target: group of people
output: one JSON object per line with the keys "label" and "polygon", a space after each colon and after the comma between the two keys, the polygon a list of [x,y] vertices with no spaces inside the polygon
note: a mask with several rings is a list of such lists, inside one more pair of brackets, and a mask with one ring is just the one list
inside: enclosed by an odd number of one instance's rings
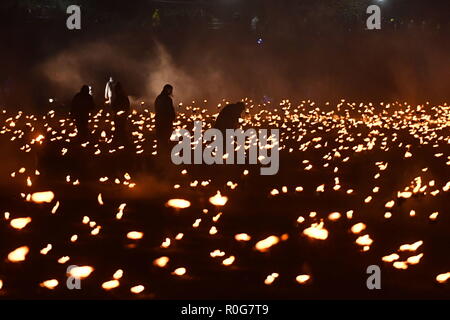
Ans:
{"label": "group of people", "polygon": [[[109,104],[114,115],[115,131],[115,138],[120,139],[124,139],[126,134],[126,126],[127,120],[130,110],[130,102],[128,96],[123,88],[122,84],[119,82],[116,83],[111,77],[106,85],[105,96],[106,104]],[[94,99],[92,95],[91,88],[87,85],[83,85],[79,93],[76,94],[71,103],[70,114],[75,121],[79,136],[82,139],[86,139],[89,134],[88,121],[89,123],[89,114],[95,107]]]}
{"label": "group of people", "polygon": [[[173,131],[173,123],[176,119],[176,115],[172,100],[173,92],[173,85],[166,84],[154,102],[155,114],[156,136],[158,147],[163,153],[167,153],[169,149],[171,135]],[[130,112],[130,102],[129,98],[120,82],[115,82],[111,76],[105,86],[105,102],[110,108],[114,115],[115,131],[114,138],[122,142],[126,139],[127,125],[127,118]],[[95,109],[95,105],[91,90],[88,85],[83,85],[79,93],[76,94],[72,101],[70,111],[71,115],[75,122],[80,139],[87,139],[89,135],[89,113]],[[245,108],[244,103],[240,102],[239,103],[227,105],[221,111],[213,127],[223,132],[227,129],[233,129],[238,126],[240,117]]]}

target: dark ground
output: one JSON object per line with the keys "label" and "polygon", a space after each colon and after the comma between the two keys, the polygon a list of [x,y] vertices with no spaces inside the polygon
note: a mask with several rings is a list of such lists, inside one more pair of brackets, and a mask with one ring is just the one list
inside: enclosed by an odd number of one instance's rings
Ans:
{"label": "dark ground", "polygon": [[[111,134],[103,116],[98,117],[99,128],[94,135],[103,154],[93,156],[94,147],[81,148],[74,142],[51,142],[48,134],[42,145],[34,145],[29,153],[17,150],[30,139],[8,140],[20,133],[7,130],[1,137],[5,158],[2,166],[1,211],[11,212],[11,218],[32,217],[32,222],[22,230],[14,230],[4,218],[0,224],[2,262],[0,270],[3,298],[73,298],[240,299],[312,299],[316,298],[357,299],[450,298],[448,284],[440,284],[435,279],[438,274],[450,272],[450,257],[447,253],[449,238],[448,192],[442,190],[450,179],[449,155],[448,107],[425,107],[426,114],[435,115],[443,123],[422,125],[430,131],[417,134],[430,139],[429,145],[422,145],[407,131],[418,121],[410,121],[404,129],[393,129],[407,116],[393,117],[391,109],[385,118],[390,128],[373,127],[369,129],[366,123],[355,127],[345,122],[348,132],[343,138],[354,137],[354,141],[337,142],[338,131],[344,127],[328,116],[318,123],[314,114],[306,116],[311,107],[305,106],[296,112],[305,116],[299,119],[305,134],[293,118],[285,116],[279,107],[277,124],[285,124],[292,129],[293,140],[287,139],[287,129],[281,129],[283,138],[279,173],[275,176],[260,176],[258,167],[198,166],[175,167],[169,164],[164,165],[152,154],[151,131],[144,130],[145,142],[134,136],[134,146],[130,144],[121,152],[106,154],[113,146],[101,141],[100,132],[104,127],[108,138]],[[409,265],[408,270],[399,270],[380,259],[397,251],[400,245],[420,240],[425,243],[415,252],[399,252],[399,262],[424,252],[419,265]],[[67,265],[91,265],[95,271],[86,279],[82,280],[82,290],[68,291],[65,286]],[[421,176],[424,184],[435,179],[435,186],[406,200],[397,199],[397,191],[404,190],[416,176]],[[366,287],[366,267],[375,264],[382,268],[382,291],[369,291]],[[350,232],[350,226],[362,221],[368,227],[359,235],[368,234],[375,241],[366,253],[354,242],[358,236]],[[53,190],[56,198],[49,205],[26,202],[19,194]],[[313,240],[301,234],[303,230],[322,219],[330,236],[325,240]],[[280,236],[286,234],[290,237],[262,253],[254,249],[256,242],[272,235]],[[14,263],[7,261],[8,253],[24,244],[31,250],[24,262]],[[125,271],[119,287],[110,291],[102,290],[101,283],[110,280],[117,269]],[[165,206],[166,201],[173,198],[188,199],[192,206],[177,212]],[[219,190],[230,199],[220,211],[207,201]],[[364,143],[366,137],[378,137],[374,149],[357,153],[350,148]],[[102,227],[98,236],[90,235],[91,228],[81,222],[84,215]],[[132,115],[133,131],[138,131],[138,118],[150,125],[151,121],[145,113]],[[342,145],[351,149],[340,151],[342,157],[325,160],[323,156]],[[39,287],[40,282],[56,278],[60,284],[53,290]],[[154,267],[153,260],[165,255],[171,259],[165,268]],[[129,231],[140,231],[145,234],[142,240],[129,240],[126,236]],[[320,135],[323,141],[312,143],[306,151],[299,151],[300,144],[311,140]],[[54,138],[62,133],[54,124],[65,115],[57,113],[49,122],[56,131]],[[237,242],[233,236],[239,233],[248,233],[252,239],[247,242]],[[274,271],[280,274],[272,285],[265,285],[263,280]],[[300,285],[294,279],[302,273],[312,276],[308,283]],[[123,184],[125,171],[137,185],[131,189]],[[170,273],[178,267],[185,267],[188,273],[180,278]],[[127,203],[122,220],[115,220],[120,203]],[[139,296],[129,292],[130,288],[140,284],[146,288]],[[336,210],[343,215],[338,221],[330,221],[326,216]],[[222,260],[232,255],[237,259],[231,266],[221,265]],[[356,119],[361,119],[362,110],[346,106]],[[217,249],[224,251],[225,257],[211,258],[209,253]],[[188,187],[194,180],[211,182],[206,186]],[[379,171],[375,164],[380,161],[389,163],[386,171]],[[54,247],[46,256],[38,252],[49,243]],[[334,177],[340,177],[341,190],[333,191]],[[388,151],[380,150],[383,133],[387,139]],[[64,180],[70,173],[72,182],[78,178],[81,185],[74,186]],[[383,206],[388,200],[396,200],[396,204],[390,211]],[[41,130],[43,121],[32,122],[36,130],[31,137]],[[256,113],[253,108],[245,126],[250,127]],[[173,241],[169,248],[162,248],[161,244],[168,237]],[[234,191],[225,185],[229,180],[239,184]],[[55,215],[49,213],[58,200],[61,205]],[[404,158],[406,144],[410,144],[411,158]],[[141,143],[145,152],[137,155],[134,147]],[[71,259],[63,265],[56,261],[64,255]],[[306,158],[314,167],[309,171],[304,170]],[[430,221],[429,214],[438,211],[437,221]],[[325,183],[325,193],[316,192],[316,187]],[[348,220],[344,214],[349,210],[354,210],[353,218]],[[101,192],[105,205],[98,205],[97,196]],[[217,222],[211,220],[219,211],[224,213]],[[198,217],[202,219],[199,228],[191,227]],[[33,186],[26,187],[26,176],[31,176]],[[215,236],[208,233],[213,225],[219,230]],[[363,199],[373,194],[373,201],[366,205]],[[431,196],[428,192],[437,189],[441,190],[437,196]],[[393,212],[390,220],[383,217],[386,211]],[[79,240],[72,244],[69,240],[75,233]],[[98,178],[109,176],[108,182],[100,183]],[[295,192],[295,186],[303,186],[304,192]],[[276,196],[269,195],[274,188],[281,192]],[[190,120],[184,116],[178,115],[183,124]],[[415,218],[408,215],[411,209],[417,210]],[[377,194],[372,193],[373,186],[381,186]],[[63,146],[69,149],[63,157],[60,151]],[[182,240],[173,239],[179,233],[185,234]],[[295,221],[302,215],[306,220],[300,224]],[[20,167],[27,167],[24,174],[17,173]],[[261,127],[269,127],[267,120],[262,120]],[[281,193],[282,186],[288,186],[288,193]],[[246,177],[242,173],[246,167],[251,171]],[[354,189],[352,196],[345,193],[346,189]],[[308,217],[311,211],[317,212],[317,217]],[[74,129],[67,126],[65,137]],[[185,176],[180,173],[184,167],[189,171]],[[122,181],[119,185],[112,182],[116,177]],[[343,106],[336,114],[345,115]],[[34,169],[40,170],[40,176],[34,176]],[[16,128],[21,126],[22,120],[16,120]],[[397,141],[392,141],[394,132],[398,134]],[[172,189],[175,184],[182,185],[178,190]],[[295,141],[299,135],[304,137],[300,142]],[[14,170],[17,174],[14,179],[10,175]],[[394,109],[406,109],[395,104]],[[318,143],[322,144],[321,148],[313,148]],[[381,177],[373,179],[378,171]],[[340,169],[333,174],[334,166]],[[378,129],[379,134],[369,132]],[[8,116],[3,115],[2,124]]]}

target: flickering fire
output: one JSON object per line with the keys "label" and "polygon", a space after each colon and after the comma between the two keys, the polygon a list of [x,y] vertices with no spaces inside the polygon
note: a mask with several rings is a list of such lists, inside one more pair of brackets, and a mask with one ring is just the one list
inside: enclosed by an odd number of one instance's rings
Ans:
{"label": "flickering fire", "polygon": [[11,220],[10,225],[14,228],[19,230],[24,228],[33,220],[29,217],[25,217],[27,218],[18,218]]}
{"label": "flickering fire", "polygon": [[260,241],[255,245],[255,249],[261,252],[267,252],[270,248],[278,243],[279,243],[280,239],[276,236],[270,236]]}
{"label": "flickering fire", "polygon": [[58,285],[59,284],[57,280],[55,279],[50,279],[52,280],[47,280],[41,283],[40,282],[40,286],[51,290],[55,289]]}
{"label": "flickering fire", "polygon": [[36,203],[51,203],[54,198],[54,193],[51,191],[45,191],[43,192],[37,192],[32,194],[31,197],[31,201],[35,202]]}
{"label": "flickering fire", "polygon": [[167,206],[172,207],[178,209],[184,209],[190,207],[191,203],[189,201],[182,199],[172,199],[167,202]]}
{"label": "flickering fire", "polygon": [[304,275],[299,275],[296,277],[296,281],[300,284],[304,284],[308,282],[311,278],[311,276],[306,274],[302,274]]}
{"label": "flickering fire", "polygon": [[79,278],[81,279],[89,277],[89,276],[94,270],[94,268],[90,266],[83,266],[79,267],[76,267],[72,268],[69,272],[70,276],[74,277],[75,278]]}
{"label": "flickering fire", "polygon": [[29,252],[29,248],[27,246],[23,246],[16,249],[8,254],[8,260],[12,262],[20,262],[25,261],[26,257]]}
{"label": "flickering fire", "polygon": [[227,197],[221,195],[220,191],[217,191],[216,195],[212,197],[209,198],[210,203],[216,206],[223,206],[227,203],[228,199]]}
{"label": "flickering fire", "polygon": [[326,240],[328,237],[328,232],[329,231],[324,228],[324,222],[319,222],[321,223],[314,223],[308,228],[303,231],[303,234],[309,237],[310,238],[320,240]]}

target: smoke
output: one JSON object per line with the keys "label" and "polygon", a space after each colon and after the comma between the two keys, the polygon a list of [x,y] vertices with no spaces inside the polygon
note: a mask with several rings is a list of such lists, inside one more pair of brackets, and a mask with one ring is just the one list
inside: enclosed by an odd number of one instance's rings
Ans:
{"label": "smoke", "polygon": [[70,46],[37,66],[36,70],[56,93],[68,100],[84,84],[92,85],[97,101],[102,101],[104,85],[110,75],[122,83],[129,94],[135,108],[143,101],[150,105],[166,83],[174,85],[175,102],[189,102],[193,99],[207,99],[214,102],[223,99],[238,100],[244,97],[260,98],[266,96],[274,98],[311,99],[322,101],[344,98],[359,100],[368,99],[382,101],[398,99],[407,101],[435,99],[442,101],[447,98],[450,91],[448,58],[444,44],[438,42],[439,37],[423,33],[405,31],[378,34],[369,32],[352,34],[342,38],[327,34],[316,40],[315,35],[290,36],[283,39],[266,38],[261,46],[256,43],[256,39],[246,36],[238,37],[206,38],[195,35],[174,41],[177,46],[154,40],[141,43],[140,36],[126,36],[122,33],[104,38],[97,38]]}

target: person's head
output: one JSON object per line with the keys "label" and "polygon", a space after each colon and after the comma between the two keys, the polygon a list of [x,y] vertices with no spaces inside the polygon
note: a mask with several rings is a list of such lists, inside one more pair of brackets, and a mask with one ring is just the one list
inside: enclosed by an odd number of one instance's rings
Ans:
{"label": "person's head", "polygon": [[113,82],[114,81],[112,76],[109,77],[109,82]]}
{"label": "person's head", "polygon": [[81,94],[90,94],[90,87],[87,85],[83,85],[80,91]]}
{"label": "person's head", "polygon": [[173,86],[169,84],[166,84],[163,89],[162,92],[163,96],[164,95],[172,96],[173,92]]}

